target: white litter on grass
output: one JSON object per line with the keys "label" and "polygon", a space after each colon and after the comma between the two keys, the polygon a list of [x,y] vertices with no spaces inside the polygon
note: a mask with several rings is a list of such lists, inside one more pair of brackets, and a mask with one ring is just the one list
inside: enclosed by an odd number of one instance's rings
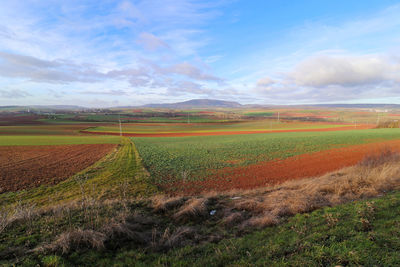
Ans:
{"label": "white litter on grass", "polygon": [[235,196],[237,197],[231,197],[232,200],[241,199],[241,197],[239,196]]}
{"label": "white litter on grass", "polygon": [[217,210],[211,210],[210,213],[211,216],[215,215],[216,211]]}

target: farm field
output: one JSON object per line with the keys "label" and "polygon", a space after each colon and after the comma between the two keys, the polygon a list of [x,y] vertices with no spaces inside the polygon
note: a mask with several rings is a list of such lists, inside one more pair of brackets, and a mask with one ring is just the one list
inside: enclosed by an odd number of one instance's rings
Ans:
{"label": "farm field", "polygon": [[[371,129],[369,130],[359,130],[316,132],[273,133],[265,134],[216,136],[178,137],[134,137],[133,139],[142,158],[144,166],[149,170],[156,184],[171,192],[199,192],[198,188],[208,190],[216,190],[212,185],[218,186],[222,189],[245,188],[260,186],[291,178],[296,178],[319,175],[329,171],[354,164],[370,153],[374,153],[387,147],[398,148],[397,140],[400,135],[400,129]],[[307,167],[308,172],[299,170],[305,166],[294,164],[299,161],[301,155],[349,147],[349,149],[337,152],[338,155],[347,154],[346,158],[335,162],[334,166],[328,165],[324,167],[317,164]],[[351,146],[374,143],[381,143],[380,145],[362,146],[356,156],[347,152],[352,152]],[[328,154],[321,154],[313,159],[321,157],[326,161],[330,161]],[[277,165],[276,160],[289,160]],[[304,162],[309,161],[305,157]],[[270,169],[271,165],[276,167]]]}
{"label": "farm field", "polygon": [[95,136],[59,135],[2,135],[0,138],[0,146],[18,146],[41,145],[59,145],[82,144],[117,144],[120,142],[120,138],[116,136]]}
{"label": "farm field", "polygon": [[54,124],[34,125],[12,126],[0,126],[0,135],[79,135],[81,130],[83,130],[89,127],[93,127],[93,124],[74,124]]}
{"label": "farm field", "polygon": [[[49,160],[38,165],[31,164],[29,169],[33,171],[40,171],[35,179],[31,176],[31,183],[27,185],[23,175],[19,179],[13,179],[13,183],[28,189],[0,193],[0,206],[4,209],[12,208],[19,203],[23,205],[35,205],[40,207],[80,200],[83,197],[89,197],[97,200],[102,199],[115,199],[125,190],[129,192],[129,196],[148,196],[158,190],[148,182],[147,175],[142,166],[134,144],[127,139],[122,139],[118,146],[112,144],[94,145],[41,146],[17,147],[3,147],[3,150],[11,150],[11,153],[20,157],[25,156],[27,162],[38,163],[38,158],[28,156],[29,150],[36,150],[36,155]],[[57,150],[66,147],[70,147],[77,157],[68,160],[68,154]],[[2,167],[7,168],[7,164],[16,164],[16,157],[3,160]],[[69,165],[73,171],[63,170],[70,175],[65,175],[61,173],[63,167]],[[42,173],[48,167],[54,167],[50,174]],[[80,160],[87,159],[84,166]],[[73,162],[80,165],[72,167]],[[58,181],[52,180],[59,175]],[[88,152],[88,156],[79,153]],[[55,163],[60,166],[50,166]],[[19,170],[24,171],[23,166]],[[7,172],[6,168],[1,170]],[[6,186],[11,188],[12,184]],[[41,186],[36,187],[37,183]]]}
{"label": "farm field", "polygon": [[[260,233],[257,229],[267,227],[265,231],[273,231],[297,213],[307,212],[326,205],[335,205],[347,202],[349,194],[355,194],[354,199],[360,198],[352,184],[344,196],[312,196],[299,199],[294,196],[285,196],[295,188],[307,186],[308,181],[325,177],[324,183],[359,173],[358,165],[366,156],[377,155],[388,149],[400,151],[400,129],[390,128],[371,129],[377,124],[362,124],[319,118],[321,112],[278,112],[288,117],[278,122],[275,111],[249,111],[246,118],[235,117],[230,110],[225,113],[229,120],[222,122],[210,117],[213,122],[190,123],[164,122],[131,123],[123,121],[122,128],[127,137],[119,137],[119,125],[112,120],[100,121],[103,115],[92,115],[93,122],[75,121],[76,115],[41,118],[35,122],[21,120],[15,126],[10,118],[0,129],[0,263],[52,265],[82,265],[86,262],[108,262],[125,255],[134,255],[141,262],[153,263],[157,258],[168,264],[178,257],[173,253],[183,253],[182,244],[188,245],[190,258],[195,248],[204,249],[203,244],[220,249],[224,241],[242,243],[240,237],[249,238]],[[372,189],[367,176],[362,184],[367,184],[370,196],[377,196],[386,189]],[[315,121],[299,119],[300,113],[305,115],[318,114]],[[380,187],[392,188],[396,183],[385,179]],[[183,114],[206,114],[211,111],[179,111]],[[5,216],[10,219],[2,231],[1,220]],[[353,172],[340,168],[355,165]],[[272,203],[268,209],[258,203]],[[330,199],[314,203],[307,203],[322,198]],[[217,112],[222,119],[225,114],[221,110]],[[389,121],[389,126],[396,125],[393,121]],[[159,251],[167,253],[160,257]],[[293,121],[289,116],[297,116]],[[182,260],[183,265],[190,265]]]}
{"label": "farm field", "polygon": [[[93,256],[93,263],[106,256],[98,254],[101,250],[88,246],[87,240],[75,248],[74,241],[66,241],[65,246],[76,252],[45,251],[45,258],[37,258],[35,250],[57,242],[65,235],[83,233],[109,239],[104,243],[110,253],[119,253],[116,247],[128,249],[129,253],[136,253],[140,250],[154,256],[153,246],[166,251],[186,243],[197,248],[199,242],[215,242],[210,240],[242,236],[244,227],[252,232],[257,228],[254,223],[264,225],[275,224],[276,220],[268,213],[265,220],[257,211],[244,211],[233,205],[239,205],[243,190],[274,190],[275,186],[325,174],[362,161],[367,155],[378,154],[388,148],[400,151],[400,129],[386,129],[396,125],[395,121],[389,121],[379,129],[371,129],[377,124],[363,124],[332,118],[322,118],[321,111],[307,113],[278,111],[287,118],[278,120],[276,111],[254,111],[239,116],[241,111],[190,111],[180,111],[182,122],[188,112],[191,117],[199,116],[207,121],[191,123],[172,122],[174,118],[162,117],[149,117],[144,119],[153,122],[131,123],[122,116],[99,115],[83,116],[76,121],[76,115],[63,115],[33,116],[15,120],[10,115],[0,128],[0,220],[4,213],[12,218],[26,214],[35,218],[22,223],[14,221],[2,232],[0,227],[0,257],[7,256],[5,262],[20,263],[17,258],[46,265],[46,259],[67,259],[72,265],[83,263],[72,256],[88,250]],[[223,194],[231,192],[240,192],[237,204]],[[119,137],[119,124],[112,120],[122,117],[122,130],[127,137]],[[234,217],[234,227],[225,221],[239,214],[240,219]],[[156,208],[157,199],[169,208]],[[208,217],[208,212],[217,209],[217,217]],[[209,199],[202,195],[215,195]],[[226,211],[220,211],[221,207],[226,207]],[[311,113],[316,115],[310,121]],[[103,116],[108,118],[101,122]]]}
{"label": "farm field", "polygon": [[0,184],[1,192],[14,191],[36,187],[43,184],[55,184],[90,166],[94,163],[102,158],[113,149],[117,145],[107,144],[100,144],[96,145],[72,145],[32,146],[0,146]]}
{"label": "farm field", "polygon": [[[250,133],[276,132],[295,131],[320,131],[354,129],[366,129],[374,127],[373,125],[359,125],[328,122],[292,122],[288,121],[282,122],[278,122],[275,120],[267,120],[248,121],[244,122],[210,123],[188,124],[183,123],[167,124],[149,124],[145,123],[141,124],[123,124],[123,135],[128,136],[145,136],[149,137],[166,136],[185,136],[208,135],[226,135]],[[91,127],[81,132],[86,133],[109,134],[119,135],[119,125],[112,125],[106,126]]]}

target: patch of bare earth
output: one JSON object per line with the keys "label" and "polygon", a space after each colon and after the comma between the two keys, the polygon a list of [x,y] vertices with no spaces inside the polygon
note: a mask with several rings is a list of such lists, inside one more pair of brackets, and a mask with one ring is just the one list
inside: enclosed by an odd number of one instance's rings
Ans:
{"label": "patch of bare earth", "polygon": [[0,192],[15,191],[36,187],[43,184],[55,184],[88,167],[106,155],[112,149],[117,145],[111,144],[87,144],[83,145],[63,145],[41,146],[0,146]]}

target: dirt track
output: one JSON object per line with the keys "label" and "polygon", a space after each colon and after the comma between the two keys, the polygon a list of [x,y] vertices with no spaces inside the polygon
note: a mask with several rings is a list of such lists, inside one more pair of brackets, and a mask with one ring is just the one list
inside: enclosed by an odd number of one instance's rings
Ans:
{"label": "dirt track", "polygon": [[369,144],[356,145],[348,147],[334,149],[313,153],[300,155],[286,159],[259,163],[243,167],[231,167],[220,170],[215,174],[204,181],[181,183],[174,183],[163,186],[165,190],[176,193],[193,194],[211,190],[222,191],[233,189],[250,189],[262,186],[278,184],[288,180],[318,176],[349,166],[355,165],[369,155],[377,154],[385,150],[389,149],[400,152],[400,140],[395,140]]}
{"label": "dirt track", "polygon": [[33,146],[0,146],[0,192],[15,191],[36,187],[43,184],[55,184],[86,168],[106,155],[110,150],[116,146],[111,144],[101,144],[97,145],[71,145]]}

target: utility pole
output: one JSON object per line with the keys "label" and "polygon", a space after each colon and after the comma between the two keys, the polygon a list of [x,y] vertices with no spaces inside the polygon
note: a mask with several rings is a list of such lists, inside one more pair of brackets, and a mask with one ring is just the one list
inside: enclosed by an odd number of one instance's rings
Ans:
{"label": "utility pole", "polygon": [[120,135],[122,138],[122,127],[121,122],[120,115],[119,113],[119,117],[118,121],[119,119],[119,125]]}
{"label": "utility pole", "polygon": [[280,112],[278,110],[278,117],[277,121],[279,124],[280,118]]}

